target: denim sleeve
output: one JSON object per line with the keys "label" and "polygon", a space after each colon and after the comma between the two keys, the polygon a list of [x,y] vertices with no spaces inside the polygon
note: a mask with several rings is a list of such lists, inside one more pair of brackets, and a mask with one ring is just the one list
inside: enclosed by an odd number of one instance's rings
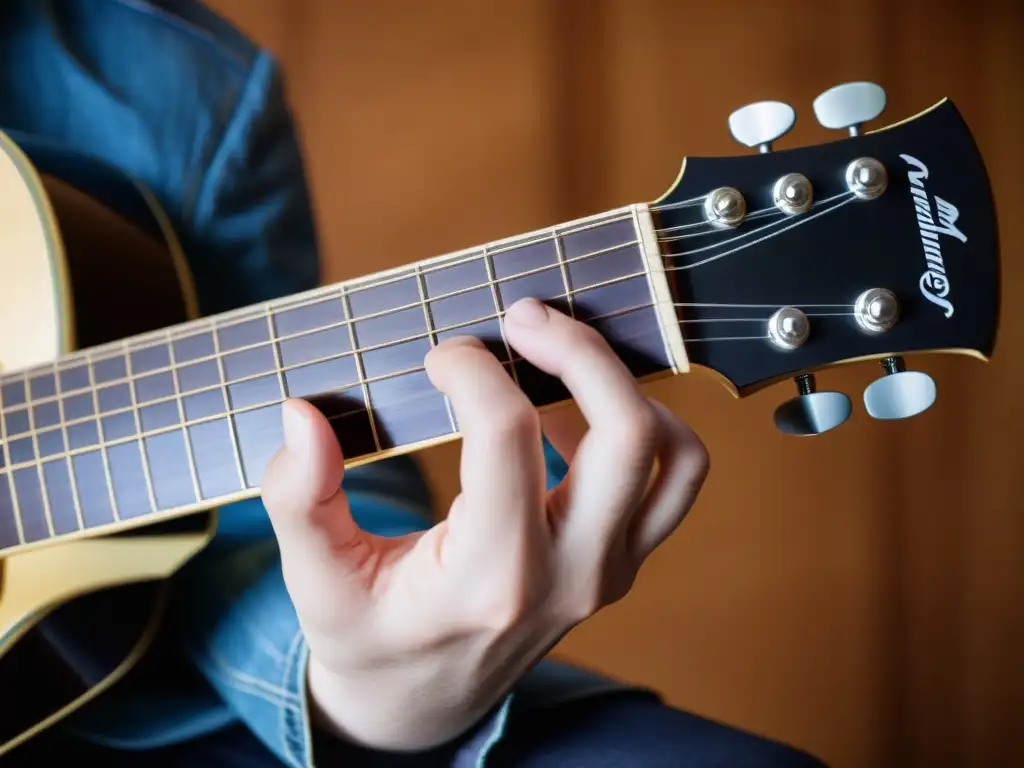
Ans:
{"label": "denim sleeve", "polygon": [[317,236],[297,128],[288,108],[280,66],[268,52],[259,53],[220,140],[195,191],[186,197],[184,214],[187,224],[183,237],[203,314],[209,314],[311,289],[317,286],[320,279]]}

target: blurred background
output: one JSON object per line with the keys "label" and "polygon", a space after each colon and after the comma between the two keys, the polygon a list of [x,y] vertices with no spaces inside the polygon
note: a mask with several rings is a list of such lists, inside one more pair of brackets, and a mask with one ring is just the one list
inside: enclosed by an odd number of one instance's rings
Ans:
{"label": "blurred background", "polygon": [[[325,280],[337,281],[661,195],[674,180],[684,156],[745,153],[728,135],[726,116],[744,103],[775,98],[794,105],[799,122],[779,148],[837,139],[816,122],[810,105],[817,93],[844,81],[870,79],[888,90],[889,109],[868,129],[899,121],[949,96],[967,119],[990,170],[1000,221],[1004,276],[1003,324],[995,361],[987,365],[968,358],[908,358],[908,366],[926,369],[938,382],[938,403],[917,420],[885,425],[865,417],[859,396],[880,370],[870,363],[819,374],[819,386],[844,390],[855,402],[855,416],[834,434],[803,440],[782,437],[771,424],[772,410],[795,393],[787,383],[737,402],[709,375],[680,376],[651,385],[648,390],[695,426],[710,448],[714,464],[705,492],[688,521],[646,566],[632,595],[569,635],[555,653],[613,676],[657,687],[676,705],[805,747],[835,766],[1024,766],[1024,467],[1018,452],[1024,430],[1019,359],[1024,321],[1016,312],[1016,289],[1024,287],[1023,144],[1024,5],[1018,0],[709,3],[692,0],[463,0],[347,2],[336,0],[210,0],[211,5],[281,57],[308,159],[324,249]],[[443,506],[455,493],[458,443],[427,451],[424,457]]]}

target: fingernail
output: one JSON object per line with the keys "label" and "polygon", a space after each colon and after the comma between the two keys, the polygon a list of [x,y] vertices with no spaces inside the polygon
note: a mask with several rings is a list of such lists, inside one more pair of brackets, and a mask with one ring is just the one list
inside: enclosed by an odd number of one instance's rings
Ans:
{"label": "fingernail", "polygon": [[302,451],[304,447],[305,416],[294,402],[286,401],[282,408],[283,429],[285,446],[289,451],[296,452]]}
{"label": "fingernail", "polygon": [[506,321],[510,321],[525,327],[536,327],[545,323],[548,318],[548,308],[541,302],[532,298],[526,298],[515,303],[506,311]]}

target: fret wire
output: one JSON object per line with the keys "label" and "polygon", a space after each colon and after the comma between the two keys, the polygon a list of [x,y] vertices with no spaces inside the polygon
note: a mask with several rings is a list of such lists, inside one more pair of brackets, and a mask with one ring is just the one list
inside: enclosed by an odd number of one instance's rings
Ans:
{"label": "fret wire", "polygon": [[174,397],[176,402],[183,439],[187,456],[188,465],[196,501],[203,499],[198,479],[198,469],[193,452],[190,433],[187,426],[178,376],[178,371],[174,351],[174,346],[168,333],[167,343],[171,367],[171,375],[174,388]]}
{"label": "fret wire", "polygon": [[[379,453],[382,449],[371,404],[369,389],[369,383],[366,379],[362,357],[358,350],[358,345],[355,333],[355,325],[353,321],[348,324],[350,341],[353,351],[355,365],[358,379],[362,389],[365,406],[376,450]],[[343,311],[348,319],[352,319],[351,304],[347,293],[343,288],[341,292],[341,299]]]}
{"label": "fret wire", "polygon": [[223,359],[220,348],[218,329],[215,318],[210,324],[214,353],[218,366],[219,384],[227,413],[227,420],[230,432],[236,468],[241,488],[247,488],[245,476],[241,459],[241,450],[234,417],[236,412],[233,408],[226,377]]}
{"label": "fret wire", "polygon": [[[420,333],[398,339],[358,348],[351,351],[327,355],[284,366],[280,370],[285,373],[294,370],[344,358],[353,355],[357,352],[362,354],[426,338],[428,334]],[[492,320],[501,320],[503,312],[478,317],[434,329],[435,333],[448,332],[475,325]],[[637,272],[593,284],[576,292],[609,286],[621,282],[644,276],[644,272]],[[218,362],[222,379],[224,379],[222,360],[219,350],[219,343],[214,331],[215,354],[188,361],[188,365],[214,360]],[[189,396],[220,389],[225,391],[223,382],[190,390]],[[231,382],[237,384],[265,377],[269,371],[263,371],[238,378]],[[231,354],[264,346],[266,342],[231,349]],[[164,396],[152,399],[146,404],[155,405],[171,401],[174,396]],[[130,407],[107,410],[106,415],[114,415],[131,411]],[[112,386],[132,380],[124,378],[104,382],[104,386]],[[170,371],[168,367],[146,371],[145,376]],[[82,417],[68,422],[68,426],[87,421],[90,417]],[[616,311],[590,318],[588,322],[614,315]],[[51,398],[41,398],[36,404],[48,402]],[[742,318],[754,322],[763,318]],[[345,323],[338,323],[329,327],[340,327]],[[21,410],[24,406],[18,406],[11,411]],[[564,298],[564,295],[557,295],[551,298]],[[638,308],[634,307],[624,311],[633,311]]]}
{"label": "fret wire", "polygon": [[[76,517],[79,530],[84,530],[85,524],[79,497],[77,479],[70,456],[66,456],[66,460]],[[54,363],[55,390],[57,394],[58,410],[63,442],[66,450],[69,444],[60,377]],[[40,456],[40,465],[43,460]]]}
{"label": "fret wire", "polygon": [[274,317],[269,303],[265,306],[268,332],[270,343],[274,356],[274,362],[277,373],[280,390],[284,398],[289,398],[288,390],[284,374],[284,369],[281,357],[279,340],[276,337],[276,333],[273,319]]}
{"label": "fret wire", "polygon": [[[546,230],[521,237],[497,246],[493,243],[487,244],[467,250],[464,256],[453,255],[452,261],[445,263],[443,255],[439,263],[423,270],[424,275],[430,273],[472,262],[479,258],[475,254],[480,250],[488,251],[492,256],[547,242],[551,239]],[[563,230],[563,235],[570,235],[629,220],[631,213],[621,208],[613,217],[607,213],[598,215],[610,217],[584,225],[573,227],[568,227]],[[381,278],[379,283],[372,275],[347,282],[347,291],[351,293],[376,288],[405,279],[405,275],[400,274],[389,278]],[[521,276],[513,275],[509,279]],[[359,285],[365,281],[366,285]],[[353,283],[357,286],[352,288]]]}
{"label": "fret wire", "polygon": [[[8,481],[19,544],[25,544],[25,539],[18,495],[14,483],[14,470],[11,463],[11,459],[6,430],[6,421],[3,411],[3,401],[2,388],[0,388],[0,448],[3,452],[5,471],[8,477]],[[25,399],[29,400],[29,394],[26,383],[25,388]]]}
{"label": "fret wire", "polygon": [[[425,366],[420,365],[372,377],[366,378],[356,382],[324,390],[321,394],[338,393],[411,374],[425,372]],[[227,411],[229,417],[283,403],[283,397],[249,405]],[[653,308],[654,304],[647,303],[632,306],[593,317],[591,321],[616,317],[638,311]],[[190,427],[218,420],[224,418],[225,414],[221,413],[185,421],[184,426]],[[131,442],[138,438],[130,436],[101,443],[103,449]],[[163,434],[179,429],[179,424],[150,430],[144,434],[147,437]],[[72,456],[93,450],[96,446],[88,446],[66,451]],[[30,467],[34,461],[19,463],[16,468]],[[520,362],[526,358],[513,354],[512,362]],[[56,454],[53,458],[63,456],[63,454]],[[764,338],[762,337],[742,337],[746,338]]]}
{"label": "fret wire", "polygon": [[[30,405],[27,411],[29,422],[29,433],[31,436],[34,454],[38,460],[36,464],[37,474],[40,484],[41,502],[42,500],[44,517],[50,538],[55,534],[45,481],[38,441],[38,431],[35,425],[34,408]],[[27,395],[31,394],[29,388],[29,383],[26,381]]]}
{"label": "fret wire", "polygon": [[566,298],[570,316],[575,319],[574,305],[572,291],[561,239],[556,228],[552,228],[552,238],[554,242],[556,251],[556,260],[559,267],[566,292]]}
{"label": "fret wire", "polygon": [[[207,318],[181,323],[159,331],[130,337],[122,341],[92,347],[89,351],[94,362],[108,359],[99,355],[105,352],[115,358],[127,343],[136,348],[159,342],[164,333],[171,333],[173,338],[182,338],[204,332],[217,323],[219,328],[226,328],[255,319],[257,314],[251,305]],[[290,311],[327,300],[332,293],[344,291],[357,280],[313,289],[270,302],[274,312]],[[564,260],[568,264],[594,258],[624,248],[641,244],[635,239]],[[386,278],[367,277],[358,280],[373,281],[357,287],[352,293],[380,287],[407,279],[409,274],[404,273]],[[517,241],[499,248],[483,247],[491,256],[550,240],[550,236],[546,235],[530,240]],[[630,215],[625,214],[586,225],[564,230],[561,237],[628,220]],[[477,260],[479,255],[469,255],[420,269],[424,275]],[[498,283],[510,281],[555,268],[558,265],[546,265],[492,281]],[[418,306],[411,304],[404,307],[397,307],[353,318],[346,322],[356,322]],[[82,363],[86,350],[62,357],[58,362],[61,368]],[[490,283],[473,286],[433,297],[432,302],[485,287]],[[35,369],[29,369],[20,373],[27,374]]]}
{"label": "fret wire", "polygon": [[495,272],[491,256],[490,256],[486,247],[483,248],[483,258],[487,272],[493,301],[498,318],[499,329],[509,360],[509,366],[514,380],[519,387],[519,382],[517,368],[513,359],[513,354],[506,335],[504,323],[502,319],[504,312],[504,308],[500,300],[495,279]]}
{"label": "fret wire", "polygon": [[132,412],[138,437],[137,443],[151,509],[155,511],[159,508],[156,501],[155,488],[151,476],[151,471],[145,444],[134,384],[134,373],[132,368],[131,351],[125,343],[124,354],[126,370],[131,380],[128,385],[132,408]]}
{"label": "fret wire", "polygon": [[[354,317],[277,337],[279,341],[288,341],[346,325],[353,322],[360,322],[379,318],[419,307],[418,301],[368,313]],[[439,294],[428,299],[429,303],[464,295],[483,288],[488,288],[493,283],[497,285],[561,268],[559,263],[541,266],[482,283]],[[609,254],[626,247],[639,246],[641,241],[633,240],[567,259],[562,262],[567,265]],[[274,314],[304,308],[324,300],[319,298],[317,301],[290,306],[285,309],[273,309]],[[567,296],[557,296],[553,298],[567,298],[571,301],[573,295],[608,283],[589,285],[573,291]],[[231,352],[238,352],[261,346],[264,342],[257,343],[234,348]],[[635,273],[614,279],[617,281],[641,276],[645,273]],[[238,323],[218,324],[220,329],[232,327]],[[248,316],[238,322],[249,322],[257,318]],[[195,358],[191,363],[203,361],[208,358]],[[402,280],[409,279],[409,276],[402,276]],[[217,318],[211,318],[215,323]]]}
{"label": "fret wire", "polygon": [[[113,487],[113,482],[105,436],[102,427],[101,413],[95,379],[94,362],[87,353],[87,365],[97,430],[97,437],[99,441],[109,501],[111,505],[112,516],[114,522],[120,522],[120,513]],[[67,451],[71,454],[69,445]]]}
{"label": "fret wire", "polygon": [[[432,314],[427,301],[427,292],[424,278],[418,265],[414,265],[418,289],[421,303],[423,307],[424,317],[427,330],[432,348],[437,346],[438,340]],[[454,414],[449,398],[442,393],[445,403],[453,433],[458,431]]]}

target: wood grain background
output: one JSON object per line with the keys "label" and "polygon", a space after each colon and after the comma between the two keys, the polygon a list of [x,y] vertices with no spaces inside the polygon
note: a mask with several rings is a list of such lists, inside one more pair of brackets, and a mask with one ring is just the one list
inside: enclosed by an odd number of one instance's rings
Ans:
{"label": "wood grain background", "polygon": [[[913,422],[885,426],[857,414],[835,435],[803,441],[776,435],[770,412],[793,393],[785,384],[737,403],[710,377],[686,376],[652,385],[650,391],[697,427],[711,449],[714,469],[693,516],[647,565],[632,595],[570,635],[556,653],[616,676],[660,687],[672,703],[804,746],[837,766],[1007,766],[1024,764],[1024,661],[1024,531],[1020,347],[1024,321],[1014,310],[1022,278],[1022,105],[1024,10],[1019,2],[990,0],[710,3],[685,0],[464,0],[345,2],[334,0],[213,0],[214,6],[279,55],[286,69],[311,171],[328,281],[355,276],[662,194],[685,156],[744,152],[727,134],[726,115],[745,102],[774,97],[795,105],[799,119],[786,147],[831,138],[813,119],[813,96],[838,82],[870,78],[887,88],[890,106],[879,125],[904,119],[948,95],[964,113],[988,162],[997,198],[1004,257],[1004,318],[996,360],[988,366],[964,358],[907,360],[935,376],[940,394],[936,407]],[[442,502],[454,493],[458,444],[430,451],[425,457]],[[865,365],[821,374],[819,384],[848,392],[856,404],[878,367]]]}

